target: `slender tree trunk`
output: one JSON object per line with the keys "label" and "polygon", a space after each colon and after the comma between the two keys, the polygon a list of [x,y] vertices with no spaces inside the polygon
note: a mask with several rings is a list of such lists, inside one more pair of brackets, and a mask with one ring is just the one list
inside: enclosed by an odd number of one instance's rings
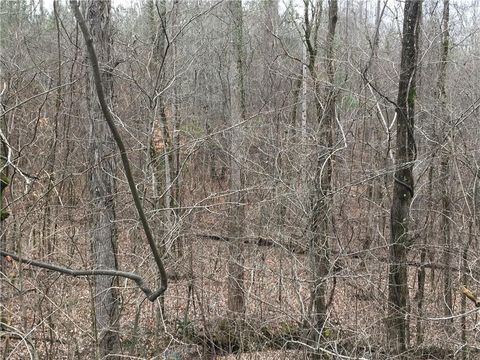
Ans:
{"label": "slender tree trunk", "polygon": [[[8,217],[8,213],[5,207],[5,198],[4,191],[10,182],[8,170],[8,165],[7,161],[8,151],[7,143],[5,141],[7,138],[7,115],[0,116],[0,129],[2,136],[0,140],[0,250],[5,251],[7,250],[7,245],[6,241],[5,228],[2,222]],[[3,69],[0,68],[0,104],[5,105],[2,98],[7,95],[7,81],[3,73]],[[4,260],[3,256],[0,260],[0,273],[3,273],[4,267]],[[2,106],[1,110],[4,110]]]}
{"label": "slender tree trunk", "polygon": [[[443,260],[445,268],[443,279],[444,313],[447,317],[452,315],[453,300],[452,295],[452,282],[451,273],[449,269],[451,261],[452,248],[451,239],[451,227],[452,207],[450,199],[450,157],[453,143],[449,134],[449,127],[450,123],[447,111],[446,76],[449,47],[449,0],[443,0],[442,31],[442,42],[440,59],[438,85],[438,96],[440,104],[440,117],[443,121],[444,125],[443,135],[447,137],[446,142],[441,150],[440,175],[442,185],[441,205],[442,203],[441,233],[443,240]],[[453,319],[446,321],[451,324]],[[448,333],[452,332],[447,329]]]}
{"label": "slender tree trunk", "polygon": [[[231,129],[230,150],[230,208],[228,218],[229,222],[228,227],[229,233],[233,240],[229,244],[228,273],[228,308],[234,316],[243,316],[245,310],[244,287],[244,263],[242,241],[245,229],[244,187],[243,166],[244,158],[242,129],[239,125]],[[243,13],[241,0],[230,0],[227,5],[231,18],[231,33],[233,37],[231,50],[230,111],[230,117],[231,125],[235,125],[245,120],[245,111],[244,69],[243,40]]]}
{"label": "slender tree trunk", "polygon": [[[308,152],[307,151],[306,141],[307,139],[307,124],[308,102],[307,98],[308,88],[308,83],[307,79],[308,75],[308,69],[307,64],[308,60],[307,49],[307,45],[303,43],[302,65],[301,86],[301,110],[300,133],[300,146],[304,153]],[[300,160],[301,164],[301,172],[299,188],[302,193],[305,190],[307,182],[307,164],[306,157],[302,157]]]}
{"label": "slender tree trunk", "polygon": [[[468,224],[468,240],[462,247],[462,259],[461,263],[462,279],[462,284],[467,284],[469,271],[468,266],[468,257],[469,249],[475,235],[473,229],[477,227],[476,212],[476,201],[474,201],[474,213]],[[467,344],[467,320],[464,315],[461,319],[461,340],[462,344]],[[461,304],[461,312],[464,313],[467,311],[466,297],[462,295]],[[462,359],[464,360],[468,359],[469,354],[469,350],[466,346],[462,351]],[[478,177],[478,171],[476,175]]]}
{"label": "slender tree trunk", "polygon": [[[163,89],[166,59],[166,0],[148,0],[147,7],[148,22],[152,45],[152,53],[150,62],[148,67],[152,90],[150,108],[151,112],[149,148],[149,153],[152,166],[153,193],[154,199],[153,203],[155,210],[162,209],[170,209],[172,204],[172,156],[171,152],[172,144],[170,133],[168,128],[164,96],[160,93]],[[165,225],[170,227],[171,215],[170,210],[161,212],[161,219],[156,218],[155,226],[158,230],[157,245],[162,255],[166,253]],[[156,326],[157,338],[161,334],[165,315],[164,298],[162,294],[156,309]],[[157,125],[160,131],[162,147],[157,141]]]}
{"label": "slender tree trunk", "polygon": [[[420,266],[418,270],[417,277],[417,292],[416,296],[417,306],[416,334],[416,343],[418,347],[423,343],[424,339],[424,329],[423,322],[424,310],[425,288],[425,280],[426,274],[424,266]],[[425,245],[421,248],[420,259],[420,263],[424,264],[426,260],[426,250]]]}
{"label": "slender tree trunk", "polygon": [[314,342],[318,342],[321,338],[325,324],[328,305],[326,299],[326,281],[329,271],[329,240],[332,224],[332,203],[333,199],[332,186],[332,172],[333,130],[336,114],[336,100],[334,54],[334,42],[336,29],[338,8],[337,0],[329,0],[328,27],[325,64],[328,82],[325,91],[325,108],[322,108],[321,99],[320,83],[315,65],[315,59],[317,54],[316,45],[316,36],[320,20],[322,3],[316,2],[315,19],[309,19],[307,7],[305,12],[306,28],[306,43],[309,55],[309,71],[314,81],[315,101],[318,121],[318,140],[317,161],[315,165],[315,174],[311,199],[312,211],[309,226],[312,273],[314,278],[312,293],[313,307]]}
{"label": "slender tree trunk", "polygon": [[[378,176],[373,179],[369,185],[368,194],[368,219],[366,222],[364,250],[368,250],[377,240],[380,227],[380,223],[384,213],[382,204],[383,192],[382,190],[383,176]],[[384,130],[379,128],[379,123],[374,121],[367,125],[368,129],[365,135],[366,144],[373,144],[374,148],[373,157],[373,163],[374,171],[378,174],[383,171],[386,160],[385,155],[379,148],[380,144],[384,141]],[[380,35],[380,27],[386,5],[381,6],[381,0],[377,0],[375,20],[375,28],[370,57],[363,74],[368,72],[373,74],[369,77],[373,79],[377,78],[376,64],[378,59],[378,54]],[[381,108],[377,105],[376,110],[376,116],[382,118]],[[365,91],[371,90],[369,83],[367,88],[365,86]],[[373,211],[369,211],[371,207]]]}
{"label": "slender tree trunk", "polygon": [[60,28],[57,9],[58,5],[57,0],[54,3],[54,13],[57,32],[57,59],[58,63],[57,74],[57,90],[55,102],[54,126],[52,139],[46,167],[46,172],[48,175],[49,180],[47,190],[46,200],[44,209],[43,226],[42,236],[43,236],[45,246],[41,249],[42,251],[46,250],[47,254],[51,253],[56,245],[56,210],[54,192],[52,191],[55,186],[55,169],[57,153],[58,134],[58,130],[60,111],[60,107],[62,99],[62,87],[61,89],[62,77],[61,46]]}
{"label": "slender tree trunk", "polygon": [[276,230],[274,236],[278,239],[282,232],[283,206],[281,194],[282,158],[282,135],[281,131],[282,127],[277,105],[278,99],[276,95],[277,88],[279,81],[276,57],[276,44],[277,40],[274,35],[276,34],[278,26],[278,0],[261,0],[261,7],[263,23],[261,35],[262,45],[261,55],[262,71],[261,101],[266,112],[265,117],[269,124],[272,141],[274,145],[271,150],[271,158],[275,160],[270,163],[270,170],[272,174],[272,187],[275,198],[274,207],[275,219],[272,223],[271,218],[272,211],[266,208],[272,204],[265,202],[262,206],[260,223],[266,234],[270,234],[271,227],[274,226]]}
{"label": "slender tree trunk", "polygon": [[388,313],[387,329],[391,349],[399,354],[404,353],[408,345],[408,322],[407,318],[409,293],[408,288],[407,254],[412,241],[409,232],[410,207],[414,190],[413,165],[416,155],[416,148],[414,136],[414,110],[416,91],[416,79],[418,28],[421,12],[421,0],[407,0],[405,4],[399,86],[396,106],[397,126],[396,152],[395,156],[396,166],[394,177],[393,202],[391,208],[391,236],[388,293]]}
{"label": "slender tree trunk", "polygon": [[[176,76],[179,74],[177,73],[178,49],[178,38],[173,44],[173,76],[178,80],[173,89],[174,93],[173,116],[172,152],[172,205],[174,208],[173,212],[175,216],[175,222],[181,222],[181,210],[180,175],[180,141],[181,143],[180,134],[181,119],[180,108],[180,103],[179,94],[182,87],[181,78]],[[177,256],[182,257],[184,252],[184,238],[180,233],[176,240],[176,250]],[[177,31],[177,20],[179,9],[179,3],[175,1],[172,19],[172,26],[173,32]],[[181,223],[176,226],[177,229],[181,229]]]}
{"label": "slender tree trunk", "polygon": [[[152,50],[152,56],[149,66],[149,72],[153,87],[151,107],[152,113],[152,118],[150,128],[150,155],[153,168],[153,174],[154,196],[156,197],[155,206],[171,209],[173,204],[172,188],[173,188],[172,180],[174,171],[173,163],[172,140],[168,125],[165,106],[165,101],[163,95],[157,92],[162,91],[164,77],[166,57],[166,4],[165,0],[149,0],[147,10],[149,18],[149,23],[152,41],[153,45]],[[157,124],[159,128],[163,146],[159,149],[156,139],[156,128]],[[171,219],[171,210],[163,211],[164,217],[164,222],[170,225]],[[163,249],[165,244],[159,244]],[[159,200],[163,194],[163,200]]]}
{"label": "slender tree trunk", "polygon": [[[425,266],[420,266],[417,275],[417,291],[415,298],[417,307],[416,328],[416,345],[419,346],[424,342],[424,312],[426,273]],[[426,210],[426,227],[425,236],[423,242],[420,246],[420,263],[423,264],[426,262],[427,254],[428,239],[433,233],[435,219],[434,214],[433,201],[430,201],[430,205]],[[428,189],[426,195],[427,199],[433,199],[433,189],[434,179],[436,175],[434,163],[435,163],[435,155],[433,155],[428,175]],[[432,136],[435,137],[435,126],[433,129]]]}
{"label": "slender tree trunk", "polygon": [[[114,155],[116,150],[113,138],[103,117],[101,109],[97,100],[93,77],[89,75],[88,86],[89,95],[88,110],[91,123],[90,136],[90,150],[92,166],[89,184],[91,203],[94,215],[92,221],[93,254],[96,268],[111,269],[117,269],[117,259],[116,255],[117,241],[117,231],[115,223],[116,218],[114,197],[116,192],[115,178],[117,167]],[[119,297],[117,291],[118,281],[115,277],[107,276],[97,276],[95,280],[95,313],[99,352],[100,357],[119,358],[112,354],[118,354],[120,350],[119,327]],[[90,0],[87,5],[86,21],[96,49],[99,62],[102,69],[102,81],[106,98],[111,107],[113,87],[111,68],[112,29],[110,19],[111,0]]]}
{"label": "slender tree trunk", "polygon": [[[3,136],[0,140],[0,251],[7,251],[7,239],[5,221],[9,214],[6,209],[5,192],[10,182],[8,165],[7,160],[8,150],[6,141],[8,137],[7,130],[7,115],[0,116],[0,130]],[[4,71],[2,64],[0,62],[0,111],[4,111],[7,105],[4,99],[7,97],[8,87],[8,79]],[[1,358],[6,358],[10,348],[10,339],[8,335],[4,337],[0,350]],[[4,306],[0,306],[0,321],[5,324],[9,325],[11,321],[11,316]],[[0,294],[6,298],[7,298],[9,289],[11,288],[6,281],[0,281]],[[5,270],[6,260],[3,256],[0,259],[0,274],[6,274]]]}

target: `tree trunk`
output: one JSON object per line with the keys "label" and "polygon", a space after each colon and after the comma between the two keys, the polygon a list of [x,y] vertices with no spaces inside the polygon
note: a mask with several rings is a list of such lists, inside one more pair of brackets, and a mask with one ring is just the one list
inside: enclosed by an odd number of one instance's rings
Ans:
{"label": "tree trunk", "polygon": [[[308,87],[308,83],[307,79],[308,73],[307,61],[308,61],[307,49],[307,45],[303,42],[302,51],[303,49],[302,58],[303,62],[302,63],[301,88],[301,110],[300,133],[300,145],[303,153],[307,153],[307,123],[308,103],[307,99]],[[300,192],[307,194],[303,191],[306,187],[307,182],[307,160],[306,156],[302,156],[299,160],[301,164],[301,172],[299,188]],[[302,203],[304,198],[302,196]]]}
{"label": "tree trunk", "polygon": [[[46,172],[48,175],[48,187],[44,209],[42,239],[43,245],[40,251],[46,251],[47,256],[53,251],[56,245],[56,235],[57,219],[56,212],[57,204],[52,190],[55,188],[56,178],[55,170],[57,154],[58,136],[60,109],[62,98],[62,91],[61,87],[62,81],[61,43],[60,32],[60,28],[57,9],[58,3],[55,1],[53,5],[54,9],[55,22],[57,31],[57,54],[58,58],[57,83],[57,91],[55,103],[54,126],[51,142],[50,151],[47,162],[46,168]],[[43,8],[43,4],[40,5]],[[43,14],[43,9],[41,11]]]}
{"label": "tree trunk", "polygon": [[[372,245],[374,246],[380,232],[380,224],[384,213],[382,204],[383,200],[383,192],[382,185],[384,182],[383,176],[375,176],[368,185],[368,208],[365,235],[365,240],[363,248],[365,251],[369,251]],[[379,148],[384,140],[384,132],[377,122],[373,121],[367,125],[364,135],[366,145],[374,146],[372,159],[373,163],[373,169],[376,174],[380,174],[383,170],[387,161],[386,156]],[[377,74],[376,67],[378,60],[378,55],[380,36],[380,28],[386,4],[382,7],[381,0],[377,0],[375,20],[375,30],[372,43],[371,54],[364,71],[364,76],[366,76],[367,72],[371,74],[370,78],[375,79],[379,78]],[[382,111],[377,101],[376,112],[376,116],[383,119]],[[364,79],[366,83],[365,91],[369,90],[372,91],[368,80]],[[372,114],[371,120],[374,120],[374,115]]]}
{"label": "tree trunk", "polygon": [[[5,228],[2,222],[8,217],[8,213],[5,207],[5,197],[4,192],[6,188],[10,183],[7,159],[8,157],[8,149],[6,141],[7,137],[7,115],[0,116],[0,130],[2,137],[0,140],[0,251],[7,251],[7,246],[5,232]],[[2,102],[2,97],[7,93],[7,81],[6,77],[3,73],[3,68],[0,74],[1,75],[0,80],[0,105],[5,106],[5,102]],[[4,269],[4,260],[3,256],[0,260],[0,273],[3,273]]]}
{"label": "tree trunk", "polygon": [[[150,38],[152,43],[152,53],[151,60],[148,65],[149,74],[152,90],[150,106],[151,116],[149,131],[149,152],[152,168],[153,191],[154,201],[153,200],[154,210],[171,208],[172,191],[171,180],[172,155],[171,151],[172,145],[170,133],[168,128],[164,95],[158,92],[163,91],[166,57],[166,0],[148,0],[147,5],[147,12]],[[170,210],[160,212],[161,218],[156,218],[154,224],[157,229],[158,234],[156,242],[161,254],[165,255],[167,247],[165,236],[167,227],[171,225]],[[161,295],[156,312],[156,334],[158,338],[163,330],[163,324],[165,317],[164,297]],[[157,125],[160,131],[161,145],[157,141]]]}
{"label": "tree trunk", "polygon": [[[115,178],[117,168],[114,155],[116,149],[113,138],[103,117],[102,111],[96,98],[93,76],[89,76],[88,82],[88,110],[91,123],[90,136],[90,149],[92,168],[90,176],[89,187],[94,215],[92,221],[93,252],[95,267],[99,269],[117,269],[116,249],[117,245],[117,230],[115,224],[116,219],[114,197],[116,190]],[[111,354],[118,354],[120,349],[119,328],[119,297],[117,292],[118,280],[111,276],[97,276],[95,280],[95,313],[99,352],[100,357],[119,358]],[[113,86],[111,70],[111,64],[112,30],[110,20],[111,0],[90,0],[87,5],[86,21],[96,49],[98,59],[102,69],[101,76],[106,99],[111,105]]]}
{"label": "tree trunk", "polygon": [[[451,123],[447,112],[446,75],[449,47],[449,0],[443,0],[442,30],[442,42],[439,68],[438,89],[438,95],[440,106],[439,108],[440,114],[439,118],[443,120],[444,126],[443,136],[446,136],[447,143],[443,145],[441,151],[440,174],[440,179],[443,185],[442,188],[441,202],[442,206],[441,231],[443,242],[443,261],[446,268],[450,267],[452,250],[451,237],[451,228],[452,206],[450,199],[450,191],[451,187],[450,180],[450,159],[453,142],[449,134]],[[447,317],[452,315],[453,300],[452,297],[452,280],[450,271],[446,270],[443,277],[444,313]],[[450,319],[446,322],[451,324],[454,319]]]}
{"label": "tree trunk", "polygon": [[[235,316],[243,316],[245,310],[244,287],[244,263],[242,241],[244,235],[245,225],[243,162],[244,153],[243,146],[243,131],[240,126],[236,126],[231,129],[230,150],[230,205],[228,218],[229,222],[228,227],[229,233],[233,240],[229,245],[228,270],[228,309]],[[227,2],[231,18],[231,33],[233,37],[231,44],[231,57],[230,64],[231,68],[230,89],[230,120],[232,126],[240,123],[245,120],[245,106],[243,40],[243,13],[241,0],[232,0]]]}
{"label": "tree trunk", "polygon": [[[0,140],[0,251],[7,251],[7,244],[6,227],[4,221],[8,217],[9,213],[6,208],[5,191],[10,183],[8,163],[7,164],[8,149],[6,141],[8,136],[7,131],[7,117],[5,114],[0,117],[0,129],[2,136]],[[8,96],[8,76],[2,67],[0,67],[0,109],[3,110],[7,105],[3,98]],[[3,306],[0,306],[0,321],[4,324],[10,324],[11,318],[10,312]],[[9,295],[8,292],[10,288],[5,281],[0,281],[0,294],[6,298]],[[8,336],[6,336],[0,349],[0,353],[7,354],[10,347],[10,341]],[[7,274],[6,269],[6,259],[2,256],[0,259],[0,274]]]}
{"label": "tree trunk", "polygon": [[[181,205],[180,180],[180,172],[181,168],[180,157],[180,145],[181,141],[180,136],[181,117],[180,110],[180,97],[182,87],[181,76],[177,77],[178,73],[177,67],[178,55],[178,40],[173,43],[173,74],[174,78],[177,78],[177,84],[173,87],[174,97],[173,112],[172,157],[172,201],[171,203],[174,208],[172,211],[174,215],[176,223],[181,222],[175,228],[180,230],[176,230],[182,232],[181,216],[182,214]],[[184,251],[184,239],[181,233],[176,232],[176,242],[175,247],[177,256],[182,258]],[[174,3],[174,8],[172,16],[172,32],[177,32],[177,21],[179,10],[179,2]]]}
{"label": "tree trunk", "polygon": [[421,0],[407,0],[405,4],[402,43],[399,88],[396,106],[397,128],[396,151],[395,155],[396,167],[394,178],[393,200],[391,208],[391,236],[388,293],[388,310],[387,331],[391,349],[400,354],[407,350],[408,340],[408,323],[407,319],[408,305],[408,285],[407,256],[411,241],[409,234],[410,207],[414,190],[413,165],[416,155],[416,148],[414,136],[414,107],[415,103],[418,27],[421,14]]}
{"label": "tree trunk", "polygon": [[314,279],[312,292],[313,308],[312,316],[314,329],[313,340],[317,343],[321,339],[325,324],[328,305],[326,301],[326,281],[329,271],[329,240],[332,224],[332,174],[333,126],[336,115],[336,91],[334,83],[335,68],[334,63],[334,43],[337,20],[338,6],[337,0],[330,0],[329,4],[328,19],[328,31],[326,45],[326,55],[325,64],[328,82],[325,91],[325,108],[322,108],[321,100],[320,82],[316,69],[315,62],[317,53],[316,40],[321,14],[321,2],[317,2],[314,14],[310,19],[307,2],[305,12],[305,41],[309,57],[308,67],[314,83],[315,100],[318,123],[318,140],[317,160],[315,166],[315,176],[313,180],[313,192],[311,198],[312,210],[309,225],[309,235],[312,272]]}
{"label": "tree trunk", "polygon": [[[149,29],[153,45],[152,50],[152,56],[149,66],[149,71],[153,89],[151,97],[153,99],[150,105],[152,113],[152,118],[149,131],[150,133],[150,145],[149,143],[151,161],[153,168],[153,181],[155,201],[155,207],[169,209],[173,206],[172,198],[172,175],[174,172],[173,163],[172,140],[168,126],[165,105],[164,95],[157,93],[162,90],[164,75],[166,56],[166,4],[165,0],[151,0],[146,4],[148,5]],[[157,123],[160,130],[161,139],[163,147],[159,149],[156,140],[156,129]],[[171,209],[163,212],[165,217],[162,220],[169,225],[171,218]],[[165,244],[157,244],[164,249]],[[164,236],[159,236],[160,240]],[[159,198],[163,195],[163,199]]]}

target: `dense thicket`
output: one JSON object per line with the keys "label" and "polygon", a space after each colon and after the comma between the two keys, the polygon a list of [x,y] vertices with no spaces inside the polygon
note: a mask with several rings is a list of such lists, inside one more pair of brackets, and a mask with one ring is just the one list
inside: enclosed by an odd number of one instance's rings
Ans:
{"label": "dense thicket", "polygon": [[[475,0],[418,0],[192,1],[148,0],[78,2],[92,35],[110,111],[124,143],[138,194],[169,277],[168,290],[153,302],[146,299],[162,282],[133,200],[117,146],[110,135],[93,86],[92,63],[69,2],[62,0],[0,0],[0,75],[1,199],[0,350],[3,358],[119,358],[123,356],[181,358],[256,352],[258,356],[386,359],[399,353],[405,358],[477,358],[476,294],[480,271],[478,263],[480,56],[479,2]],[[104,269],[121,271],[118,277],[97,276]],[[68,269],[91,271],[77,276],[65,275]],[[38,261],[30,265],[20,262],[18,257]],[[102,312],[114,315],[102,321]]]}

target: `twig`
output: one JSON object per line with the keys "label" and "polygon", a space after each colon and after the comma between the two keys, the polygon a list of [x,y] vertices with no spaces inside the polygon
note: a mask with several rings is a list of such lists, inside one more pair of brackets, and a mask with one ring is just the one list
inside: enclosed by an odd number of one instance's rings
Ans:
{"label": "twig", "polygon": [[[3,322],[0,322],[0,329],[5,331],[4,333],[0,331],[0,337],[5,336],[9,336],[9,337],[18,339],[25,343],[31,360],[36,360],[38,359],[38,355],[36,350],[34,346],[30,340],[28,339],[26,335],[25,335],[17,329]],[[17,345],[13,351],[12,352],[19,346]]]}

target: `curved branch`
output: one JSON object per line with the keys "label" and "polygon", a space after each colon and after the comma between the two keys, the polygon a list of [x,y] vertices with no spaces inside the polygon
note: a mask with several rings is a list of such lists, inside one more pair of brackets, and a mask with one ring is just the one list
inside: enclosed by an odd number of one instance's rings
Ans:
{"label": "curved branch", "polygon": [[83,34],[88,52],[93,74],[98,100],[103,114],[119,150],[122,162],[132,197],[145,233],[149,245],[157,266],[159,272],[161,283],[160,288],[153,293],[149,300],[153,301],[166,291],[168,283],[167,275],[159,252],[157,248],[140,200],[132,174],[126,150],[120,135],[115,125],[112,114],[105,99],[98,61],[94,47],[92,37],[91,37],[79,8],[78,0],[70,0],[70,4],[77,22]]}
{"label": "curved branch", "polygon": [[75,277],[82,276],[92,276],[103,275],[123,277],[134,281],[137,285],[144,293],[149,300],[154,301],[159,295],[155,296],[156,292],[154,292],[145,284],[145,280],[140,276],[134,273],[122,271],[102,269],[92,270],[76,270],[39,261],[23,258],[15,254],[0,250],[0,256],[8,259],[10,258],[18,262],[37,267],[57,272],[66,275]]}

